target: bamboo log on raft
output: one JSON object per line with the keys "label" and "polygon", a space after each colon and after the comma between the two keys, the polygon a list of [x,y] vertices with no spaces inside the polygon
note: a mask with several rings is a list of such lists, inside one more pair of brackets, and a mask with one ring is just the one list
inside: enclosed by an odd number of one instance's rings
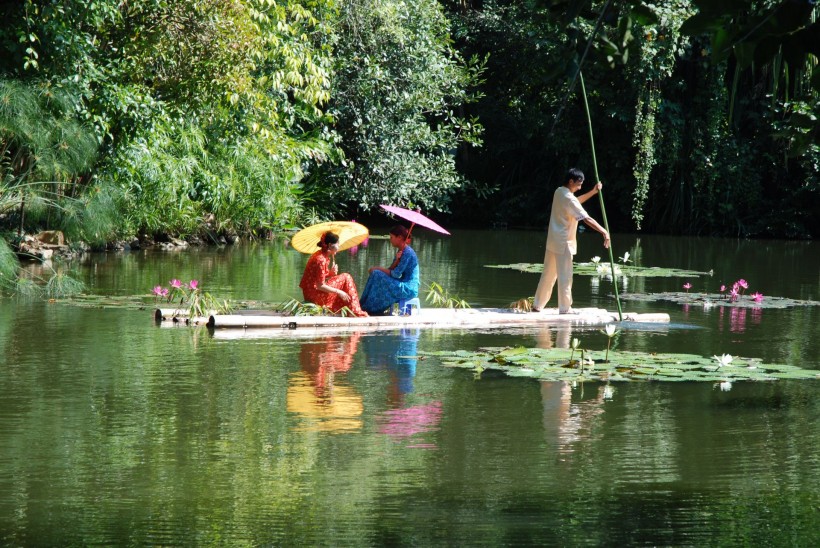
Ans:
{"label": "bamboo log on raft", "polygon": [[286,316],[251,314],[212,315],[208,321],[209,328],[280,328],[289,330],[308,327],[347,328],[373,327],[377,328],[428,327],[474,327],[507,326],[536,326],[569,324],[586,325],[603,325],[621,320],[636,322],[668,323],[670,319],[669,315],[664,313],[626,313],[622,315],[601,309],[579,309],[579,314],[569,315],[560,315],[556,308],[554,313],[530,314],[519,314],[510,309],[447,309],[438,308],[424,310],[410,316],[382,316],[358,317],[324,316]]}
{"label": "bamboo log on raft", "polygon": [[[189,323],[189,310],[180,308],[158,308],[160,309],[155,309],[154,316],[155,321],[158,322],[168,321]],[[206,311],[204,315],[196,318],[196,324],[203,324],[207,323],[209,317],[217,313],[214,309],[209,311]]]}

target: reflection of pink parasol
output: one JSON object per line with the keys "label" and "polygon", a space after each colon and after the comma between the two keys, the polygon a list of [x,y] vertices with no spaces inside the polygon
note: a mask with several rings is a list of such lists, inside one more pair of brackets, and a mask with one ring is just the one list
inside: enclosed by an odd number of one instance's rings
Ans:
{"label": "reflection of pink parasol", "polygon": [[[412,225],[419,225],[444,234],[451,235],[448,231],[418,211],[411,210],[394,206],[380,205],[383,209],[412,223]],[[411,226],[410,231],[412,231],[413,226]]]}
{"label": "reflection of pink parasol", "polygon": [[421,433],[437,430],[442,414],[442,405],[439,400],[432,403],[405,408],[385,411],[379,419],[385,423],[379,427],[379,432],[397,438],[405,438]]}

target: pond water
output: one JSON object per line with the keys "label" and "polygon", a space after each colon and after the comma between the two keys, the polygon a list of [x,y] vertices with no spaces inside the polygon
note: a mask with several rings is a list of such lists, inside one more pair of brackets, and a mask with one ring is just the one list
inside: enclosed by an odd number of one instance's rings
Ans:
{"label": "pond water", "polygon": [[[269,338],[188,327],[166,328],[153,324],[151,310],[94,309],[62,304],[4,299],[0,308],[0,539],[2,545],[212,545],[500,545],[820,545],[820,402],[818,381],[736,383],[726,392],[710,383],[634,383],[617,385],[612,399],[605,399],[600,383],[568,385],[444,368],[434,358],[412,359],[418,351],[509,345],[566,347],[575,336],[588,348],[605,348],[607,338],[596,329],[570,327],[484,330],[407,330],[304,337],[292,332]],[[95,295],[141,295],[173,278],[196,279],[216,297],[278,302],[299,296],[298,283],[307,258],[275,242],[226,248],[93,254],[76,263],[75,273]],[[628,250],[635,264],[715,272],[710,278],[630,278],[621,292],[678,291],[689,280],[693,292],[710,291],[743,277],[762,294],[820,301],[820,245],[804,242],[746,241],[616,235],[615,257]],[[820,307],[748,310],[624,302],[624,311],[668,311],[672,324],[626,327],[615,343],[619,350],[741,355],[820,370]],[[534,293],[538,275],[483,266],[542,261],[544,233],[460,230],[445,238],[417,229],[414,245],[420,257],[423,284],[434,281],[475,306],[501,306]],[[340,254],[340,265],[363,286],[368,265],[390,263],[388,241],[375,238],[355,256]],[[615,308],[609,281],[575,276],[575,305]],[[598,235],[581,234],[579,261],[603,254]]]}

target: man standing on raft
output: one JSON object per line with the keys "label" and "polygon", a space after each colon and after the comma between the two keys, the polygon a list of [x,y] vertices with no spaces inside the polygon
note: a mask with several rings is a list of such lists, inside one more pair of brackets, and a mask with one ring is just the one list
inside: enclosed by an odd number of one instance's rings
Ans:
{"label": "man standing on raft", "polygon": [[556,280],[558,284],[558,308],[560,314],[572,314],[572,291],[573,257],[577,252],[577,242],[576,238],[578,222],[582,221],[587,225],[603,235],[605,248],[609,248],[610,240],[608,232],[585,211],[581,204],[599,192],[603,185],[599,181],[592,190],[578,197],[573,194],[581,189],[584,179],[584,173],[575,167],[568,171],[563,184],[554,193],[547,238],[543,272],[536,291],[532,308],[533,312],[540,312],[550,299]]}

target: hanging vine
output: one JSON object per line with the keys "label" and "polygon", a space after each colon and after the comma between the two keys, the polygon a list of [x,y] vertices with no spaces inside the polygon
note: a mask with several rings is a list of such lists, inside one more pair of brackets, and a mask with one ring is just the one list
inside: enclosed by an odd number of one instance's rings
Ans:
{"label": "hanging vine", "polygon": [[658,85],[652,80],[644,88],[637,102],[633,144],[637,150],[633,171],[636,181],[635,189],[633,193],[632,218],[639,231],[644,217],[643,210],[647,200],[649,191],[649,177],[652,169],[656,162],[655,151],[655,124],[660,95]]}
{"label": "hanging vine", "polygon": [[658,160],[657,153],[660,149],[660,137],[656,130],[656,121],[662,102],[661,84],[671,77],[675,64],[676,55],[683,44],[678,31],[682,22],[692,11],[691,3],[683,0],[671,0],[663,4],[652,6],[660,21],[657,27],[643,28],[639,59],[636,66],[636,81],[644,82],[638,94],[636,105],[634,130],[632,143],[636,152],[633,168],[633,174],[635,178],[631,216],[638,230],[641,229],[644,218],[644,209],[649,199],[651,173]]}

